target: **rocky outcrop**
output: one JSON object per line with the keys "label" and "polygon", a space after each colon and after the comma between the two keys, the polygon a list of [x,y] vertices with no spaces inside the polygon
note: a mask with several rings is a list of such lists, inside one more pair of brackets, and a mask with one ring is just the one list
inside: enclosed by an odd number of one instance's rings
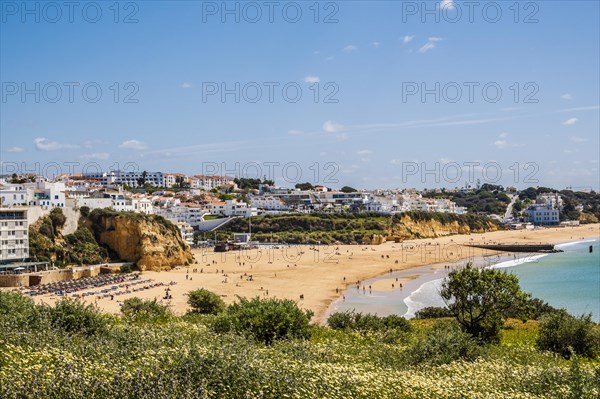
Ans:
{"label": "rocky outcrop", "polygon": [[398,218],[393,225],[389,235],[391,239],[398,238],[402,240],[417,238],[432,238],[451,235],[460,234],[482,233],[491,231],[495,231],[499,229],[498,225],[489,220],[476,219],[476,223],[469,223],[468,219],[451,218],[438,220],[434,217],[422,218],[413,218],[409,213],[400,215],[399,221]]}
{"label": "rocky outcrop", "polygon": [[107,247],[122,261],[135,262],[140,271],[149,270],[153,271],[170,270],[175,267],[191,263],[193,259],[189,246],[183,240],[177,227],[170,222],[159,216],[128,213],[119,213],[106,211],[94,210],[85,221],[93,231],[98,242]]}

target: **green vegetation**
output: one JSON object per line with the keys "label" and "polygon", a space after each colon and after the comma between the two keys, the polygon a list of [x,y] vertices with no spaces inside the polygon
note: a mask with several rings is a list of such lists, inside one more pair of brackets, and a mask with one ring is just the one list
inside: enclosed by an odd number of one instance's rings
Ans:
{"label": "green vegetation", "polygon": [[55,265],[60,266],[92,264],[97,264],[106,262],[108,258],[107,250],[99,246],[90,230],[85,227],[81,226],[73,233],[63,237],[61,230],[65,223],[66,219],[60,208],[54,208],[49,215],[41,218],[35,223],[29,226],[30,256],[33,259],[43,261],[52,261]]}
{"label": "green vegetation", "polygon": [[566,358],[570,358],[573,354],[592,358],[600,354],[600,331],[594,328],[594,324],[591,319],[591,315],[581,316],[577,318],[564,311],[560,311],[547,314],[541,319],[539,333],[536,343],[539,348],[555,352]]}
{"label": "green vegetation", "polygon": [[172,315],[167,305],[159,303],[156,299],[152,300],[144,300],[134,297],[125,300],[121,307],[121,312],[128,321],[137,322],[163,322],[169,320]]}
{"label": "green vegetation", "polygon": [[428,320],[410,321],[411,328],[404,338],[393,342],[383,340],[379,331],[338,330],[301,324],[302,335],[276,334],[281,340],[262,340],[247,331],[255,327],[273,329],[279,324],[270,316],[279,312],[253,310],[274,307],[283,309],[288,318],[297,313],[297,307],[256,299],[247,311],[230,313],[263,322],[242,324],[240,332],[216,333],[215,320],[223,316],[162,316],[160,303],[137,300],[126,301],[122,316],[101,316],[95,308],[67,300],[60,300],[55,311],[48,306],[34,305],[32,300],[14,292],[0,291],[0,396],[4,399],[54,398],[121,399],[188,398],[310,398],[343,399],[350,398],[447,399],[480,398],[499,399],[536,398],[561,399],[565,398],[592,399],[600,395],[600,360],[577,357],[568,360],[547,351],[536,349],[537,322],[507,321],[500,345],[480,345],[453,322],[434,323]]}
{"label": "green vegetation", "polygon": [[503,187],[490,184],[484,184],[476,190],[464,190],[453,192],[446,192],[445,190],[441,192],[430,191],[423,194],[424,197],[435,198],[446,198],[455,202],[457,206],[466,207],[468,211],[473,213],[482,212],[489,214],[503,215],[505,213],[510,200]]}
{"label": "green vegetation", "polygon": [[340,189],[341,192],[348,193],[356,192],[358,191],[354,188],[349,186],[345,186]]}
{"label": "green vegetation", "polygon": [[398,330],[406,332],[410,331],[411,329],[409,322],[402,317],[395,315],[391,315],[380,317],[375,315],[358,313],[351,311],[347,311],[345,312],[339,312],[331,314],[328,318],[327,325],[332,328],[337,330],[360,331],[364,332],[373,331],[377,331]]}
{"label": "green vegetation", "polygon": [[[463,215],[429,212],[407,212],[390,217],[379,213],[346,213],[324,213],[268,215],[251,218],[252,230],[252,239],[263,242],[274,241],[281,241],[294,244],[333,244],[337,243],[348,244],[362,244],[365,238],[370,239],[374,234],[387,236],[403,226],[402,218],[409,217],[414,221],[437,221],[443,224],[456,223],[467,226],[473,231],[489,231],[491,227],[497,228],[496,224],[488,218],[471,214]],[[232,221],[220,229],[218,239],[225,239],[230,238],[232,232],[249,232],[250,221],[240,218]],[[419,233],[413,233],[412,238],[420,238]]]}
{"label": "green vegetation", "polygon": [[271,180],[266,180],[262,181],[256,177],[256,179],[252,178],[236,178],[233,180],[240,190],[258,190],[261,183],[262,184],[274,186],[274,182]]}
{"label": "green vegetation", "polygon": [[492,269],[477,269],[468,264],[464,269],[452,271],[444,281],[440,295],[448,305],[449,309],[463,329],[474,337],[485,342],[500,342],[500,330],[502,326],[505,312],[509,309],[516,310],[526,318],[526,307],[529,296],[521,291],[516,275]]}
{"label": "green vegetation", "polygon": [[310,337],[311,330],[309,324],[313,312],[299,309],[294,301],[283,299],[267,299],[261,300],[258,296],[251,300],[239,298],[239,302],[229,305],[226,310],[217,317],[214,327],[217,332],[226,332],[233,331],[255,339],[268,345],[279,339],[287,339],[296,338],[305,339]]}
{"label": "green vegetation", "polygon": [[305,182],[307,183],[299,183],[295,185],[295,188],[301,190],[305,191],[314,189],[314,187],[311,183]]}
{"label": "green vegetation", "polygon": [[192,309],[192,313],[205,314],[217,314],[225,310],[225,303],[218,295],[205,289],[198,289],[188,293],[188,304]]}

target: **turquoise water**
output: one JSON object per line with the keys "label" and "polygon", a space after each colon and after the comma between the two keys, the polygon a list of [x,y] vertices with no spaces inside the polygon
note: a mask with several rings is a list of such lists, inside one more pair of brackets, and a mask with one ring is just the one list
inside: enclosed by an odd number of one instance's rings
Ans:
{"label": "turquoise water", "polygon": [[[522,289],[558,308],[564,308],[572,314],[577,315],[591,313],[594,321],[600,322],[600,241],[596,240],[556,245],[565,252],[554,254],[536,254],[528,256],[518,255],[506,257],[492,267],[505,270],[518,276]],[[438,293],[447,271],[436,269],[430,266],[423,266],[368,280],[361,284],[368,286],[378,280],[396,277],[419,276],[401,288],[390,291],[364,291],[351,288],[345,292],[345,301],[339,300],[332,304],[330,312],[353,310],[364,313],[371,313],[380,315],[397,314],[412,318],[417,310],[427,306],[445,306]],[[589,253],[588,249],[591,244],[594,252]]]}
{"label": "turquoise water", "polygon": [[[508,266],[506,270],[518,276],[522,289],[558,308],[566,308],[571,314],[578,315],[591,313],[594,320],[600,323],[600,241],[592,241],[557,245],[556,248],[563,249],[563,253],[552,254],[538,258],[531,262],[514,265],[500,264],[496,267]],[[591,244],[594,252],[589,253],[588,249]]]}

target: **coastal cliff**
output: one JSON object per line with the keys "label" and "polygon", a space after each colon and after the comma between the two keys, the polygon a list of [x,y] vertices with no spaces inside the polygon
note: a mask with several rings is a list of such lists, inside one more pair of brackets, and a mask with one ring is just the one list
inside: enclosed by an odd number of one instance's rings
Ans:
{"label": "coastal cliff", "polygon": [[[390,240],[404,240],[418,238],[432,238],[456,234],[482,233],[499,230],[499,226],[489,218],[475,215],[458,215],[445,213],[423,212],[407,212],[390,216],[374,213],[355,213],[295,215],[269,215],[252,218],[252,239],[259,241],[282,241],[293,244],[365,244],[378,245]],[[232,221],[219,231],[219,239],[229,239],[232,232],[247,232],[251,229],[248,220],[240,218]]]}
{"label": "coastal cliff", "polygon": [[458,234],[484,233],[498,230],[499,226],[490,219],[486,218],[477,217],[469,215],[465,216],[461,215],[409,212],[396,217],[389,232],[389,237],[393,239],[398,238],[402,240],[418,238],[433,238]]}
{"label": "coastal cliff", "polygon": [[119,213],[107,210],[97,210],[92,211],[87,217],[82,217],[82,223],[94,232],[95,237],[99,244],[107,247],[114,257],[124,261],[135,262],[140,271],[149,270],[153,271],[170,270],[174,267],[191,263],[193,259],[189,246],[184,242],[176,226],[159,216],[130,213]]}

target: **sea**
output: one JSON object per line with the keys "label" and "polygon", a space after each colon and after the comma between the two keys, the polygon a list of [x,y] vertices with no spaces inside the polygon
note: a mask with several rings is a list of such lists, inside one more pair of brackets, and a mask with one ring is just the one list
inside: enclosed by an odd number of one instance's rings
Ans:
{"label": "sea", "polygon": [[[557,308],[564,308],[573,315],[591,314],[594,321],[600,324],[600,241],[596,239],[559,244],[554,247],[563,251],[558,253],[525,255],[518,254],[495,257],[491,263],[489,259],[475,259],[475,265],[500,269],[516,275],[523,291],[527,292]],[[400,288],[384,291],[364,291],[355,287],[349,288],[342,299],[334,302],[330,308],[329,313],[352,310],[357,312],[377,314],[381,316],[396,314],[411,318],[418,310],[428,306],[445,306],[439,294],[444,279],[450,270],[432,265],[428,265],[392,273],[362,282],[360,287],[369,285],[379,280],[411,277],[412,279]],[[591,245],[593,252],[588,251]]]}

